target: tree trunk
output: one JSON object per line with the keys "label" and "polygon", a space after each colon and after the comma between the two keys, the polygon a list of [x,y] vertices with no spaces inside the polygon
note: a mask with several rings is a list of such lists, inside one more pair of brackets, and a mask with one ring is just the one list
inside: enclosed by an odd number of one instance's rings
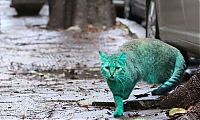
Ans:
{"label": "tree trunk", "polygon": [[50,28],[64,28],[64,22],[65,24],[64,19],[65,3],[65,1],[63,0],[48,0],[49,8],[49,21],[47,26]]}
{"label": "tree trunk", "polygon": [[110,27],[111,26],[115,23],[115,19],[116,15],[115,14],[115,10],[111,0],[48,0],[49,4],[49,21],[47,27],[50,28],[68,28],[68,27],[77,25],[80,27],[84,27],[90,24],[97,26],[106,26]]}

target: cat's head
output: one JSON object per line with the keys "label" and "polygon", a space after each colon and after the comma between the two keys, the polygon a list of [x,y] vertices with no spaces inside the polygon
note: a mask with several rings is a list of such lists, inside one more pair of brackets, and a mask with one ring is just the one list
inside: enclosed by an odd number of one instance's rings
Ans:
{"label": "cat's head", "polygon": [[116,80],[121,77],[122,73],[123,75],[125,71],[124,72],[124,68],[126,65],[126,54],[124,53],[119,54],[105,55],[107,54],[103,52],[99,52],[99,57],[101,65],[101,72],[105,79],[108,80],[114,80],[112,81]]}

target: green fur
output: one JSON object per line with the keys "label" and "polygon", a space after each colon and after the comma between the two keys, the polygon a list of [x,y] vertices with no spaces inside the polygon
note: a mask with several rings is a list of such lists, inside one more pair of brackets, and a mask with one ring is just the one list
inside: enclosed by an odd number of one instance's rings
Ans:
{"label": "green fur", "polygon": [[111,55],[107,55],[102,52],[99,53],[101,64],[101,72],[113,94],[116,105],[117,106],[114,114],[115,118],[123,115],[123,100],[127,99],[131,93],[136,83],[141,80],[150,84],[161,84],[161,86],[151,92],[154,95],[160,95],[165,94],[170,91],[177,86],[180,82],[181,76],[185,68],[185,63],[184,59],[179,50],[161,41],[154,39],[138,39],[124,44],[116,53]]}

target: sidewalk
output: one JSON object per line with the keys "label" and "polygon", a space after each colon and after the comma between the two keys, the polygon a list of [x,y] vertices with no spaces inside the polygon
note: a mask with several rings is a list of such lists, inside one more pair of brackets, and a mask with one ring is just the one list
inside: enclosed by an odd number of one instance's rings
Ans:
{"label": "sidewalk", "polygon": [[[112,113],[113,115],[114,107],[97,107],[91,106],[92,102],[101,98],[106,101],[113,101],[112,96],[106,84],[102,79],[99,72],[98,50],[105,51],[109,53],[116,50],[123,43],[130,40],[135,36],[130,37],[126,29],[118,27],[104,31],[96,32],[84,32],[69,30],[60,30],[54,31],[46,30],[45,28],[48,21],[48,7],[44,6],[39,16],[30,17],[17,17],[14,9],[9,7],[10,1],[8,0],[0,0],[1,22],[0,29],[2,33],[0,35],[0,119],[3,120],[32,119],[41,120],[51,119],[55,120],[78,119],[114,119]],[[159,119],[166,115],[160,110],[145,110],[141,111],[135,111],[125,112],[125,118],[134,118],[147,116],[148,119]]]}

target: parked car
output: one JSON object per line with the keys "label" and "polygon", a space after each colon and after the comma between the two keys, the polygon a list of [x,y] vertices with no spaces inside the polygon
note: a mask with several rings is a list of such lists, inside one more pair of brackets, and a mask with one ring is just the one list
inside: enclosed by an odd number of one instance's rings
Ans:
{"label": "parked car", "polygon": [[11,5],[10,6],[15,8],[19,16],[20,15],[35,15],[39,14],[40,11],[45,2],[45,0],[12,0],[11,3]]}
{"label": "parked car", "polygon": [[146,35],[147,37],[151,37],[158,38],[165,42],[170,44],[180,49],[187,60],[188,54],[186,53],[190,53],[194,54],[197,58],[200,54],[200,10],[199,12],[200,6],[200,1],[198,0],[147,0],[147,6],[146,4],[147,11],[146,18]]}
{"label": "parked car", "polygon": [[133,17],[137,17],[143,19],[141,20],[146,20],[146,36],[148,37],[152,37],[161,39],[161,40],[170,44],[180,49],[186,58],[188,52],[191,53],[195,54],[196,56],[200,55],[200,10],[199,12],[200,6],[200,1],[198,0],[183,0],[185,1],[179,0],[170,1],[166,0],[113,0],[114,5],[117,7],[124,8],[123,10],[124,12],[124,16],[129,18]]}

